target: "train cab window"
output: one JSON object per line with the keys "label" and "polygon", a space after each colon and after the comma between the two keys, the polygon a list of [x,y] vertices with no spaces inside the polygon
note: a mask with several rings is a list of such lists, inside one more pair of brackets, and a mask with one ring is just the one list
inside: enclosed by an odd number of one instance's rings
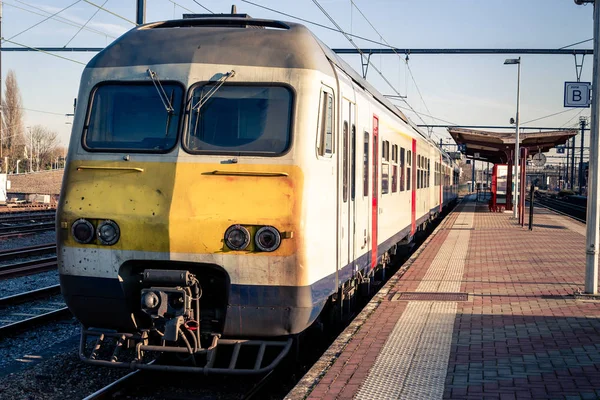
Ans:
{"label": "train cab window", "polygon": [[322,90],[321,95],[321,100],[319,112],[319,132],[317,140],[317,150],[319,155],[325,157],[332,157],[333,151],[333,97],[331,93]]}
{"label": "train cab window", "polygon": [[382,194],[389,194],[389,141],[382,141],[382,157],[381,161],[382,167]]}
{"label": "train cab window", "polygon": [[364,136],[363,160],[363,196],[366,197],[369,195],[369,142],[370,136],[369,132],[364,131]]}
{"label": "train cab window", "polygon": [[279,155],[287,150],[291,142],[291,128],[293,95],[290,89],[282,86],[222,86],[211,95],[207,94],[216,88],[212,85],[203,85],[194,89],[190,101],[188,132],[183,145],[189,152],[194,153],[272,155]]}
{"label": "train cab window", "polygon": [[392,145],[392,178],[391,176],[392,184],[392,193],[396,193],[398,190],[398,157],[398,146],[396,145]]}
{"label": "train cab window", "polygon": [[409,149],[407,152],[407,157],[406,162],[407,166],[406,173],[406,188],[407,190],[411,190],[411,183],[412,177],[411,173],[412,159],[412,153]]}
{"label": "train cab window", "polygon": [[401,192],[405,190],[404,180],[405,178],[405,150],[404,148],[400,148],[399,160],[400,164],[400,177],[399,175],[400,184],[399,184]]}
{"label": "train cab window", "polygon": [[152,82],[142,83],[122,83],[102,84],[96,88],[92,94],[89,112],[85,125],[82,139],[84,148],[93,151],[122,151],[165,152],[173,148],[177,140],[179,123],[182,113],[183,87],[177,83],[162,81],[162,85],[173,111],[168,111],[166,106],[163,102],[163,95],[159,93]]}

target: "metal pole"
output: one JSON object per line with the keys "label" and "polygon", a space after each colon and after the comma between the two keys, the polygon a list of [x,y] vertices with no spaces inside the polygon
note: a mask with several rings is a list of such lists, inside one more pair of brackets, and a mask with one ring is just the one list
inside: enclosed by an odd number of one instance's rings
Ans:
{"label": "metal pole", "polygon": [[145,23],[146,5],[146,1],[144,0],[137,0],[136,15],[136,22],[139,26],[140,25]]}
{"label": "metal pole", "polygon": [[578,177],[579,185],[579,195],[583,195],[583,187],[584,183],[583,176],[583,157],[584,139],[584,135],[586,123],[586,121],[585,117],[582,117],[580,121],[581,127],[581,141],[580,154],[579,173]]}
{"label": "metal pole", "polygon": [[532,181],[530,189],[530,210],[529,217],[529,230],[532,230],[533,223],[534,205],[534,185],[533,181]]}
{"label": "metal pole", "polygon": [[516,131],[515,154],[515,161],[514,172],[515,170],[514,181],[515,185],[513,195],[513,216],[516,220],[518,218],[518,214],[519,182],[519,176],[520,172],[519,168],[520,144],[520,123],[519,114],[520,92],[520,69],[521,64],[520,62],[521,58],[519,56],[518,61],[518,71],[517,94],[517,100],[516,123]]}
{"label": "metal pole", "polygon": [[594,3],[594,19],[593,33],[594,43],[592,97],[590,139],[589,174],[588,187],[588,195],[586,221],[586,262],[585,285],[585,293],[592,294],[598,294],[598,253],[600,221],[600,205],[598,201],[599,193],[598,193],[600,181],[598,158],[600,154],[600,144],[599,140],[600,132],[599,120],[600,114],[600,87],[598,78],[600,63],[600,1]]}
{"label": "metal pole", "polygon": [[475,189],[476,185],[475,184],[475,160],[473,157],[472,162],[472,191],[474,194],[476,190]]}
{"label": "metal pole", "polygon": [[[1,40],[0,43],[0,158],[2,157],[3,147],[3,114],[2,95],[2,91],[3,87],[2,82],[2,70],[1,65],[2,57]],[[2,17],[2,12],[3,4],[1,0],[0,1],[0,37],[2,37],[2,31],[1,27]]]}
{"label": "metal pole", "polygon": [[571,190],[574,190],[575,186],[574,187],[575,167],[575,136],[573,136],[571,142],[571,148],[572,146],[571,155],[571,169],[570,180]]}

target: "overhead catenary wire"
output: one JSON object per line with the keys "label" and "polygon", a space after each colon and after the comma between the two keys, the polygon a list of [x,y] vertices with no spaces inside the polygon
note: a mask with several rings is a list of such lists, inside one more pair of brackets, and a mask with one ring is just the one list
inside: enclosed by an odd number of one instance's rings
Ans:
{"label": "overhead catenary wire", "polygon": [[[100,10],[101,9],[96,9],[94,13],[92,15],[74,35],[69,40],[64,46],[65,47],[78,35],[97,14]],[[105,0],[103,4],[102,5],[103,8],[109,0]]]}
{"label": "overhead catenary wire", "polygon": [[565,113],[576,110],[577,109],[566,109],[568,110],[564,110],[551,114],[541,117],[527,121],[520,123],[522,124],[526,124],[528,123],[537,121],[548,118]]}
{"label": "overhead catenary wire", "polygon": [[[34,11],[20,6],[3,1],[3,5],[11,7],[39,16],[46,17],[51,13],[44,10],[40,8],[19,0],[12,0],[19,3],[32,8],[39,11],[39,12]],[[51,19],[57,22],[76,27],[82,27],[83,25],[73,20],[61,16],[55,15],[57,16],[51,15]],[[108,33],[86,26],[84,29],[87,31],[95,33],[104,36],[109,37],[113,39],[117,37]]]}
{"label": "overhead catenary wire", "polygon": [[67,6],[62,9],[51,15],[31,26],[13,35],[7,39],[3,39],[3,41],[8,41],[32,29],[43,23],[60,13],[81,2],[83,0],[78,0],[73,3]]}
{"label": "overhead catenary wire", "polygon": [[193,0],[194,2],[195,3],[205,10],[213,14],[215,13],[200,3],[196,0]]}
{"label": "overhead catenary wire", "polygon": [[[380,37],[381,40],[390,47],[400,60],[402,60],[400,54],[396,51],[394,47],[389,44],[383,37],[383,36],[371,22],[368,18],[356,4],[354,0],[350,0],[352,7],[353,5],[356,9],[371,27]],[[431,114],[431,112],[428,107],[425,101],[417,84],[409,64],[408,61],[408,57],[406,57],[405,62],[410,75],[412,80],[424,106],[428,113]],[[407,100],[403,99],[402,100],[408,104]]]}
{"label": "overhead catenary wire", "polygon": [[[335,21],[319,3],[318,0],[312,0],[315,4],[334,25],[349,41],[359,52],[364,63],[365,58],[364,54],[356,44],[352,41],[348,35]],[[375,65],[367,58],[367,63],[371,66],[392,89],[398,96],[401,96],[399,92],[396,89]],[[406,103],[420,120],[425,124],[426,124],[424,120],[419,116],[409,103]]]}
{"label": "overhead catenary wire", "polygon": [[88,0],[82,0],[89,4],[100,9],[101,10],[125,21],[137,26],[138,25],[137,23],[122,16],[99,5],[92,2]]}
{"label": "overhead catenary wire", "polygon": [[[271,8],[258,4],[248,0],[239,0],[241,1],[259,8],[292,18],[303,22],[329,30],[334,32],[341,33],[345,32],[342,30],[338,29],[312,21],[299,17],[290,14]],[[380,45],[385,47],[394,48],[394,47],[384,43],[358,35],[346,32],[346,35],[369,42]]]}
{"label": "overhead catenary wire", "polygon": [[593,40],[593,38],[592,38],[590,39],[589,39],[581,41],[565,46],[559,48],[558,50],[562,50],[567,48],[570,47],[580,44],[588,42]]}
{"label": "overhead catenary wire", "polygon": [[2,40],[7,42],[18,46],[23,47],[39,52],[55,57],[69,61],[79,64],[86,66],[85,65],[87,64],[73,59],[62,56],[37,48],[29,46],[19,43],[6,39],[1,38],[3,39]]}
{"label": "overhead catenary wire", "polygon": [[177,6],[189,12],[194,13],[194,11],[186,7],[185,7],[178,3],[172,0],[166,0]]}

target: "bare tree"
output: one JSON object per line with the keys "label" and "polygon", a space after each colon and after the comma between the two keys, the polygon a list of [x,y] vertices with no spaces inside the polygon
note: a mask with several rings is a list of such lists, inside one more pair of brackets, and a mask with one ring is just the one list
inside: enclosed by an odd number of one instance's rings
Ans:
{"label": "bare tree", "polygon": [[21,158],[23,153],[23,134],[24,130],[23,123],[23,117],[22,100],[15,73],[13,70],[9,70],[6,77],[5,83],[6,87],[2,104],[3,111],[2,132],[2,136],[0,139],[0,150],[2,166],[6,169],[3,157],[9,157],[9,164],[8,169],[11,170],[15,169],[17,159]]}
{"label": "bare tree", "polygon": [[30,171],[44,169],[51,169],[52,165],[55,160],[55,153],[59,143],[57,132],[49,130],[49,129],[41,125],[36,125],[30,128],[29,128],[25,136],[25,150],[24,152],[29,161]]}

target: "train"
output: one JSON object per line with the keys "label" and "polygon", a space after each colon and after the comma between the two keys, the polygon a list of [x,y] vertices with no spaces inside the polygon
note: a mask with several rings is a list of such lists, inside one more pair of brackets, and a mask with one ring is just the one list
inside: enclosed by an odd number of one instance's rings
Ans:
{"label": "train", "polygon": [[82,326],[80,356],[86,363],[116,367],[225,374],[250,374],[270,371],[286,356],[298,336],[325,318],[338,318],[353,295],[373,289],[374,275],[456,200],[460,170],[456,162],[388,100],[303,25],[290,22],[252,18],[244,14],[214,16],[193,16],[135,26],[97,54],[82,73],[57,214],[57,253],[61,289],[67,305]]}

